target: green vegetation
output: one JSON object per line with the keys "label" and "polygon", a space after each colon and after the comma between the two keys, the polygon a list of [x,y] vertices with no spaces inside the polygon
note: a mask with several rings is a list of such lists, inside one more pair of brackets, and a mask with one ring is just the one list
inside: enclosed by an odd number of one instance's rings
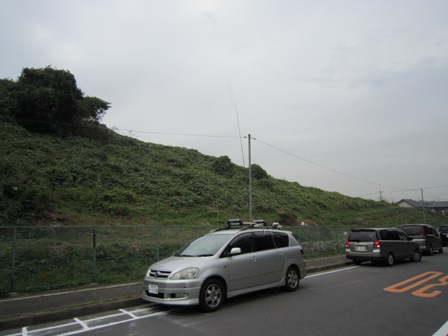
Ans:
{"label": "green vegetation", "polygon": [[[223,223],[228,218],[240,217],[247,220],[248,206],[247,169],[230,163],[230,159],[210,157],[190,149],[163,146],[143,142],[115,134],[102,126],[98,127],[107,137],[100,139],[92,139],[73,136],[65,138],[32,133],[18,125],[4,120],[0,122],[0,140],[1,146],[0,179],[1,187],[0,220],[2,225],[118,225],[137,224],[141,225],[182,224],[186,225]],[[337,193],[324,191],[277,179],[257,172],[253,180],[253,191],[254,217],[280,222],[290,227],[305,222],[312,225],[327,226],[378,226],[423,221],[422,211],[402,208],[387,203],[347,197]],[[443,222],[443,217],[427,214],[428,221],[436,224]]]}
{"label": "green vegetation", "polygon": [[[235,217],[248,218],[248,170],[232,163],[228,157],[213,157],[204,155],[195,150],[146,143],[116,134],[98,122],[110,105],[97,97],[85,97],[70,72],[48,68],[41,69],[25,69],[17,81],[0,80],[0,185],[0,225],[179,225],[216,224]],[[287,226],[294,226],[306,221],[307,225],[331,226],[384,226],[423,221],[422,210],[400,208],[391,204],[349,197],[274,178],[256,163],[253,167],[253,217],[279,222]],[[436,225],[444,222],[444,217],[427,213],[427,221]]]}

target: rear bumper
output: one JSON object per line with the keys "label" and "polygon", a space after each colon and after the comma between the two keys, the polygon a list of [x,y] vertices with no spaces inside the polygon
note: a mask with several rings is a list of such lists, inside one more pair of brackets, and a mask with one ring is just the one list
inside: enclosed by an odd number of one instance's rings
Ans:
{"label": "rear bumper", "polygon": [[386,256],[381,255],[380,251],[376,252],[362,253],[346,252],[346,258],[355,261],[382,261],[387,259]]}

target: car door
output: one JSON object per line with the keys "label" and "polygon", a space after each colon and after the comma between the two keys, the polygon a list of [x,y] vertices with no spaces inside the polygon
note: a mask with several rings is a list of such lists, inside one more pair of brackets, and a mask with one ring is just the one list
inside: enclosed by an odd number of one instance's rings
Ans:
{"label": "car door", "polygon": [[392,253],[396,259],[401,258],[404,252],[403,251],[404,245],[403,247],[401,243],[397,231],[392,229],[381,230],[381,256],[386,257],[390,253]]}
{"label": "car door", "polygon": [[280,281],[282,278],[285,260],[285,253],[277,248],[274,239],[273,233],[268,231],[253,232],[253,241],[254,251],[256,251],[256,257],[258,261],[259,271],[259,277],[260,285],[271,284]]}
{"label": "car door", "polygon": [[[252,237],[252,233],[246,233],[238,236],[230,242],[226,250],[228,263],[227,262],[229,280],[228,283],[229,291],[236,291],[259,285],[259,267],[257,253],[253,251]],[[234,255],[230,255],[230,251],[235,247],[239,247],[241,250],[241,254]]]}
{"label": "car door", "polygon": [[413,244],[411,238],[401,231],[397,231],[399,236],[400,242],[402,246],[402,258],[406,258],[409,257],[409,258],[413,257],[415,248],[415,244]]}
{"label": "car door", "polygon": [[439,250],[441,247],[440,239],[437,232],[433,227],[429,226],[424,226],[424,231],[427,241],[428,241],[427,246],[432,246],[434,250]]}

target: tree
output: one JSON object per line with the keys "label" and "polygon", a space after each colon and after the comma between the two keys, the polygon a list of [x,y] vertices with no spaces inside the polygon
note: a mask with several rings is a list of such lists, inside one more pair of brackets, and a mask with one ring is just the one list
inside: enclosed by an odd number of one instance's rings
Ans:
{"label": "tree", "polygon": [[252,176],[256,179],[267,179],[269,175],[267,173],[260,165],[256,164],[252,164]]}
{"label": "tree", "polygon": [[110,103],[104,101],[96,97],[88,97],[83,98],[79,103],[80,110],[78,116],[83,120],[97,122],[101,121],[104,115],[109,108],[110,107]]}
{"label": "tree", "polygon": [[98,123],[111,104],[95,97],[84,97],[83,93],[77,86],[75,77],[69,71],[63,70],[58,70],[48,66],[42,69],[27,68],[23,69],[22,73],[17,82],[14,97],[17,107],[14,112],[15,119],[23,126],[29,130],[42,133],[69,134],[73,134],[79,126],[86,126],[86,122],[93,122]]}
{"label": "tree", "polygon": [[8,116],[12,116],[13,112],[17,109],[15,102],[15,100],[11,98],[16,88],[16,83],[9,79],[0,79],[0,115],[10,117]]}
{"label": "tree", "polygon": [[229,157],[227,156],[222,156],[217,158],[213,161],[212,166],[214,172],[220,175],[227,176],[232,176],[233,174],[233,165]]}

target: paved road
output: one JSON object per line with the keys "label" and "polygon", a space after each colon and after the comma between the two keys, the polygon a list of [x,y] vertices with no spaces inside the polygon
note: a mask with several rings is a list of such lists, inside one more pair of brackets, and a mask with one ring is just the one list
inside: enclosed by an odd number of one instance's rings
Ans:
{"label": "paved road", "polygon": [[72,335],[76,334],[89,335],[233,335],[257,336],[270,334],[285,335],[361,335],[365,336],[390,335],[447,336],[448,329],[448,253],[425,257],[420,263],[403,262],[391,267],[371,265],[356,266],[315,274],[304,279],[299,290],[293,293],[287,293],[280,290],[269,290],[230,299],[220,311],[209,314],[204,314],[193,308],[172,308],[149,304],[127,310],[119,310],[96,316],[84,317],[47,326],[51,329],[42,330],[44,326],[23,329],[16,334],[39,335]]}

